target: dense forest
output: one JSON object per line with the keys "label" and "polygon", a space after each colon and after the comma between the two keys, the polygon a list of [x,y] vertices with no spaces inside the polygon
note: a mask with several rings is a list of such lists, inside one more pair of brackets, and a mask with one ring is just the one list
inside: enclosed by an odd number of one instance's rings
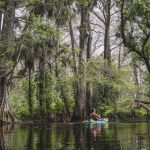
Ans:
{"label": "dense forest", "polygon": [[145,117],[149,115],[150,93],[150,0],[0,0],[0,93],[0,121],[11,123],[21,119],[25,119],[51,121],[76,121],[86,119],[92,107],[95,107],[100,114],[104,117],[108,117],[112,119],[124,119],[132,117]]}

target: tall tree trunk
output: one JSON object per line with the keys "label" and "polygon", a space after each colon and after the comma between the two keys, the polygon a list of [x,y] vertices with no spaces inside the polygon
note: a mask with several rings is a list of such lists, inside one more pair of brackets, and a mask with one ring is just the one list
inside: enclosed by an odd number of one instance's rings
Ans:
{"label": "tall tree trunk", "polygon": [[[60,86],[60,93],[61,97],[63,100],[66,114],[69,120],[71,115],[70,113],[70,109],[68,108],[70,108],[69,101],[69,97],[70,99],[68,92],[67,88],[68,90],[68,85],[66,84],[62,84]],[[65,77],[67,78],[68,77],[67,70],[67,62],[62,63],[64,64],[65,72]],[[59,80],[61,80],[61,83],[63,82],[59,77]]]}
{"label": "tall tree trunk", "polygon": [[110,22],[111,16],[110,12],[111,6],[111,0],[106,0],[105,4],[106,2],[105,11],[106,14],[105,19],[105,30],[104,45],[104,59],[106,59],[109,63],[111,61],[111,57],[110,42]]}
{"label": "tall tree trunk", "polygon": [[71,40],[72,53],[73,59],[73,69],[74,75],[75,75],[77,79],[75,83],[74,84],[74,89],[75,93],[74,91],[75,104],[75,108],[74,113],[72,117],[73,120],[75,120],[75,117],[80,116],[77,114],[78,106],[79,108],[78,104],[79,92],[79,86],[78,73],[77,62],[75,50],[75,42],[74,33],[72,25],[72,18],[70,18],[69,23],[70,38]]}
{"label": "tall tree trunk", "polygon": [[[90,14],[88,14],[87,20],[87,24],[88,36],[87,51],[87,61],[89,61],[91,59],[92,55],[92,47],[91,49],[92,39],[91,31],[90,20]],[[89,114],[91,110],[91,109],[92,101],[91,103],[92,97],[92,86],[89,80],[88,82],[87,80],[86,85],[86,108],[87,114]]]}
{"label": "tall tree trunk", "polygon": [[13,33],[15,18],[15,0],[6,0],[6,6],[4,12],[3,26],[2,33],[2,41],[5,43],[3,51],[4,50],[5,52],[8,51],[8,49],[12,47],[12,44],[11,43],[13,39]]}
{"label": "tall tree trunk", "polygon": [[121,69],[121,47],[119,47],[118,60],[118,69]]}
{"label": "tall tree trunk", "polygon": [[4,54],[1,59],[1,61],[3,64],[4,65],[0,65],[0,101],[1,106],[0,113],[0,120],[3,122],[11,123],[14,122],[14,118],[10,111],[8,104],[8,94],[9,90],[8,86],[9,80],[9,71],[12,67],[9,63],[9,66],[7,61],[11,61],[11,56],[10,51],[12,47],[11,41],[12,43],[13,39],[13,33],[15,17],[15,0],[6,0],[6,6],[4,11],[3,30],[2,29],[1,34],[2,35],[0,38],[3,44],[4,44],[2,50],[2,51]]}
{"label": "tall tree trunk", "polygon": [[[44,96],[45,86],[45,65],[44,54],[42,54],[41,58],[40,56],[39,65],[39,86],[38,84],[39,92],[39,98],[38,96],[39,100],[39,106],[40,112],[42,116],[45,114],[45,100]],[[43,51],[42,53],[44,53]]]}
{"label": "tall tree trunk", "polygon": [[3,19],[2,21],[3,17],[2,19],[2,13],[0,13],[0,35],[1,33],[2,29],[2,25]]}
{"label": "tall tree trunk", "polygon": [[150,76],[150,58],[148,58],[145,56],[144,55],[144,60],[147,70]]}
{"label": "tall tree trunk", "polygon": [[139,88],[138,74],[136,62],[133,60],[133,68],[134,80],[136,87],[137,85],[137,90],[135,94],[135,100],[139,100],[140,99]]}
{"label": "tall tree trunk", "polygon": [[[69,118],[70,118],[70,110],[69,107],[70,109],[69,104],[68,98],[69,98],[63,90],[61,90],[61,95],[63,99],[66,113]],[[64,86],[64,88],[65,88],[65,87]]]}
{"label": "tall tree trunk", "polygon": [[84,6],[81,6],[81,15],[80,32],[80,37],[79,46],[80,50],[79,59],[79,76],[80,74],[79,81],[79,85],[78,89],[79,93],[78,92],[78,97],[76,105],[76,115],[80,118],[78,119],[83,119],[87,117],[86,104],[87,104],[86,101],[86,70],[85,64],[87,60],[87,54],[88,38],[89,33],[88,28],[89,12],[89,8]]}
{"label": "tall tree trunk", "polygon": [[78,75],[77,65],[76,58],[75,46],[75,42],[74,33],[72,25],[72,18],[70,18],[69,23],[69,28],[71,43],[72,50],[73,62],[73,66],[74,74],[77,75]]}
{"label": "tall tree trunk", "polygon": [[52,80],[51,77],[48,76],[48,72],[46,72],[45,77],[45,88],[46,102],[46,111],[47,119],[51,118],[50,117],[50,108],[51,94],[52,83],[51,80]]}
{"label": "tall tree trunk", "polygon": [[29,67],[28,72],[29,70],[28,79],[28,85],[29,83],[28,88],[28,98],[29,102],[28,100],[29,106],[29,112],[32,117],[33,112],[33,108],[32,95],[32,89],[31,76],[31,67]]}
{"label": "tall tree trunk", "polygon": [[[104,17],[105,19],[104,23],[105,27],[104,40],[104,60],[106,60],[106,63],[104,63],[105,67],[104,65],[105,69],[107,66],[109,69],[111,61],[111,56],[110,41],[110,22],[111,16],[110,12],[111,8],[111,0],[105,0],[104,4],[105,2],[104,9],[105,13]],[[103,87],[103,92],[104,90],[103,95],[104,93],[104,99],[107,99],[107,96],[106,96],[108,92],[109,91],[107,90],[111,88],[105,84]],[[107,71],[103,71],[105,72],[103,73],[107,75]]]}
{"label": "tall tree trunk", "polygon": [[[55,75],[58,79],[59,76],[58,67],[58,60],[56,55],[55,64]],[[60,47],[59,49],[60,45],[60,41],[59,37],[57,37],[56,42],[56,53],[59,53],[60,51]],[[55,31],[59,34],[60,31],[59,26],[58,24],[57,27],[57,31]]]}

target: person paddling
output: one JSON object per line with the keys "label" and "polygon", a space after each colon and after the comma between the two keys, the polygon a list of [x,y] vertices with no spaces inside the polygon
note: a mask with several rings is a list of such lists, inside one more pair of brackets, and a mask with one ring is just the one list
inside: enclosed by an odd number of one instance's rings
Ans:
{"label": "person paddling", "polygon": [[96,109],[94,108],[92,108],[91,113],[89,115],[90,118],[94,120],[100,120],[101,118],[101,116],[97,114],[96,113]]}

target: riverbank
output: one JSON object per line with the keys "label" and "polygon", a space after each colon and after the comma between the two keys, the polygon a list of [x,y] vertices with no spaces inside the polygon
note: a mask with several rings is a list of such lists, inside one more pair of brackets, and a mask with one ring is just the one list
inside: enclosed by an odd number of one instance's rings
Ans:
{"label": "riverbank", "polygon": [[[25,124],[42,124],[57,123],[72,123],[72,121],[68,119],[69,120],[62,120],[58,119],[60,120],[54,119],[45,119],[29,118],[20,118],[22,119],[18,120],[18,123]],[[109,122],[121,122],[125,123],[125,122],[129,123],[132,122],[130,123],[139,122],[150,122],[150,117],[145,116],[143,117],[136,117],[120,118],[108,118],[109,120]],[[74,120],[73,122],[75,122]]]}

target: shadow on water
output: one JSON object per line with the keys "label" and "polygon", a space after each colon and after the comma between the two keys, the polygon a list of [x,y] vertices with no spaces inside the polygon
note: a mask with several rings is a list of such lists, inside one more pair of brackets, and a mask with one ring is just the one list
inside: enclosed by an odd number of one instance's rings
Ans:
{"label": "shadow on water", "polygon": [[13,126],[9,125],[0,127],[0,150],[133,150],[150,149],[150,124],[147,123],[135,124],[122,123],[118,124],[110,123],[106,125],[92,125],[72,124],[74,125],[56,124],[39,126],[35,125],[19,125]]}

